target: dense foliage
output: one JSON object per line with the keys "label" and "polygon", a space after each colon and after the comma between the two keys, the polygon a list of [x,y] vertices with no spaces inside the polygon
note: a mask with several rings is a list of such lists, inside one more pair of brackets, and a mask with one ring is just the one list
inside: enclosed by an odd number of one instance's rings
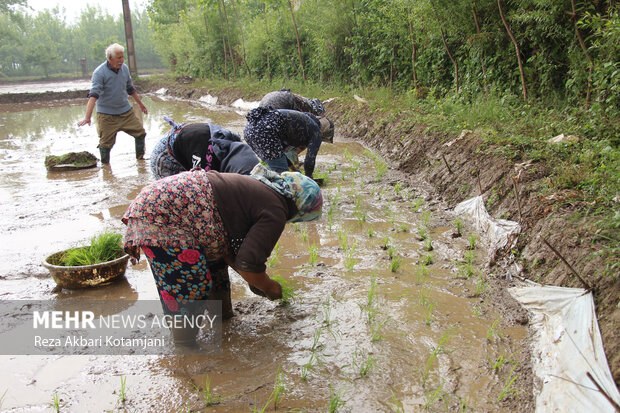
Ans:
{"label": "dense foliage", "polygon": [[[598,110],[616,112],[620,103],[620,7],[612,1],[580,2],[573,0],[478,1],[470,0],[301,0],[290,2],[286,0],[152,0],[148,8],[160,52],[178,74],[200,77],[236,77],[241,76],[290,78],[304,75],[316,81],[336,81],[346,84],[389,86],[400,90],[417,89],[419,94],[438,93],[451,89],[468,96],[491,90],[504,94],[514,94],[530,99],[568,100],[572,104],[596,105]],[[519,70],[516,46],[523,70]]]}
{"label": "dense foliage", "polygon": [[[64,10],[56,8],[45,10],[34,15],[25,9],[26,1],[0,0],[0,77],[22,76],[51,76],[55,74],[81,74],[82,69],[80,59],[86,59],[86,70],[88,74],[105,59],[105,47],[114,42],[126,44],[123,20],[122,15],[112,16],[101,11],[99,7],[86,6],[75,23],[67,23]],[[149,19],[146,11],[132,10],[132,26],[139,70],[162,67],[161,58],[156,52],[151,37],[151,31],[148,25]]]}

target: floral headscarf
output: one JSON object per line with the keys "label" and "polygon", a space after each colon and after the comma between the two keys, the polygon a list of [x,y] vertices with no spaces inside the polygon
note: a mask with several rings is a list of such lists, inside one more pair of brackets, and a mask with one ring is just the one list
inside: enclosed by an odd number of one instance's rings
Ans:
{"label": "floral headscarf", "polygon": [[279,174],[271,170],[259,163],[253,169],[250,176],[264,183],[282,195],[294,201],[299,212],[288,221],[290,222],[298,222],[315,220],[321,218],[321,211],[323,200],[321,191],[317,183],[312,179],[298,172],[285,172]]}

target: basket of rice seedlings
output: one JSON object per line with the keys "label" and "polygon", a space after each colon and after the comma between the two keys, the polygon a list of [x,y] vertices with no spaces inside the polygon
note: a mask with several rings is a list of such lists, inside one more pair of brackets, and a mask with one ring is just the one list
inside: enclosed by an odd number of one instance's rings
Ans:
{"label": "basket of rice seedlings", "polygon": [[105,285],[124,275],[129,257],[123,250],[122,243],[122,235],[112,232],[104,232],[92,237],[90,245],[72,248],[55,253],[47,257],[42,263],[50,272],[57,285],[57,290],[64,288],[73,289]]}

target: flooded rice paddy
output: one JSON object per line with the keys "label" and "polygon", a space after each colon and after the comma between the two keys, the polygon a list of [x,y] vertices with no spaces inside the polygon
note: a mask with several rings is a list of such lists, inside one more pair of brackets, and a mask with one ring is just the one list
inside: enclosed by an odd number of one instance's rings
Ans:
{"label": "flooded rice paddy", "polygon": [[[527,328],[509,326],[483,297],[488,285],[483,270],[487,255],[483,241],[463,222],[461,237],[454,237],[458,217],[390,169],[382,159],[358,143],[339,140],[337,132],[335,143],[322,145],[317,161],[317,176],[325,178],[323,218],[313,223],[288,224],[268,263],[268,273],[280,275],[295,284],[297,296],[288,306],[254,296],[240,277],[232,274],[232,294],[236,316],[223,324],[223,351],[218,355],[198,356],[0,356],[0,409],[11,412],[50,411],[57,400],[61,411],[214,412],[247,411],[352,411],[504,411],[501,401],[513,392],[514,366],[525,358]],[[0,105],[0,194],[3,222],[0,238],[0,300],[122,299],[132,301],[158,298],[146,260],[128,269],[124,280],[98,289],[51,292],[55,285],[41,261],[51,253],[87,242],[92,234],[107,229],[124,231],[120,217],[142,187],[153,181],[148,161],[135,161],[132,138],[120,133],[108,166],[69,172],[47,172],[44,165],[45,155],[87,150],[98,156],[95,126],[78,128],[86,102],[69,100],[34,104]],[[180,122],[216,122],[242,135],[244,112],[153,95],[142,98],[150,113],[144,120],[147,131],[147,155],[168,127],[162,118],[165,114]]]}

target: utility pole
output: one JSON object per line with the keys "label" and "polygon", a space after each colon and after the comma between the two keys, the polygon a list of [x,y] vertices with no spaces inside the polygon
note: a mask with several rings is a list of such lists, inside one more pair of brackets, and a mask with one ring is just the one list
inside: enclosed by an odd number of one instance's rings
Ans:
{"label": "utility pole", "polygon": [[131,14],[129,6],[129,0],[122,0],[124,22],[125,34],[126,38],[129,69],[132,76],[137,76],[137,68],[135,56],[135,50],[133,38],[133,34],[131,18]]}

